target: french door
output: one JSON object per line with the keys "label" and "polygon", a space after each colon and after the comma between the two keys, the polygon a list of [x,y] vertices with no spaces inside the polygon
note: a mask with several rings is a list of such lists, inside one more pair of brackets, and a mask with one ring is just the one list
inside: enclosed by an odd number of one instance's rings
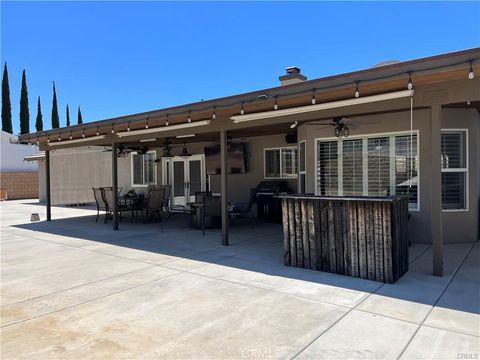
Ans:
{"label": "french door", "polygon": [[162,183],[165,185],[170,185],[172,190],[172,203],[176,205],[184,205],[189,202],[193,202],[195,198],[195,192],[204,191],[206,186],[205,167],[204,154],[200,155],[193,155],[189,158],[175,157],[162,159]]}

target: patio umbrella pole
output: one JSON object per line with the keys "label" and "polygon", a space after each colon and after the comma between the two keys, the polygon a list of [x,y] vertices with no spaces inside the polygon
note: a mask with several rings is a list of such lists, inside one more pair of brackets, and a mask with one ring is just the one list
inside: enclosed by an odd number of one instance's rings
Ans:
{"label": "patio umbrella pole", "polygon": [[112,212],[113,220],[113,230],[118,230],[118,178],[117,155],[117,144],[113,142],[112,147],[112,183],[113,195],[114,199],[113,200],[113,214]]}
{"label": "patio umbrella pole", "polygon": [[222,245],[227,246],[229,245],[229,234],[228,211],[228,194],[227,171],[228,165],[227,132],[223,129],[220,133],[221,160],[221,203],[222,225]]}

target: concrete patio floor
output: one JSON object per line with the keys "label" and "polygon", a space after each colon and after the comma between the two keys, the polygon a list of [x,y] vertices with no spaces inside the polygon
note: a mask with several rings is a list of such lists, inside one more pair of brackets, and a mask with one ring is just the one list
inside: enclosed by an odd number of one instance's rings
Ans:
{"label": "concrete patio floor", "polygon": [[394,285],[301,269],[286,267],[282,264],[282,229],[278,225],[260,224],[253,229],[241,224],[231,228],[231,247],[221,247],[219,230],[209,230],[204,237],[199,230],[186,230],[183,217],[175,217],[160,234],[158,224],[121,222],[119,232],[112,231],[111,224],[95,223],[95,211],[82,208],[53,207],[53,222],[30,223],[30,213],[37,212],[45,220],[45,211],[32,200],[1,202],[1,359],[31,358],[110,359],[122,358],[227,359],[251,358],[314,359],[327,358],[478,359],[480,348],[480,244],[445,244],[445,277],[431,277],[432,251],[429,245],[416,244],[411,247],[409,272]]}

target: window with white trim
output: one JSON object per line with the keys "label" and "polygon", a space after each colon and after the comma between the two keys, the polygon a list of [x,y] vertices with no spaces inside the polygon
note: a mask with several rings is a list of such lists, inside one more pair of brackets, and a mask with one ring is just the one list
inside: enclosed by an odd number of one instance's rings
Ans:
{"label": "window with white trim", "polygon": [[264,178],[297,178],[297,147],[283,147],[281,148],[274,148],[264,149]]}
{"label": "window with white trim", "polygon": [[299,164],[298,173],[299,171],[298,192],[301,194],[306,192],[306,141],[304,140],[299,143],[299,148],[298,152],[299,158]]}
{"label": "window with white trim", "polygon": [[316,147],[316,167],[317,187],[316,191],[317,195],[362,196],[379,196],[400,195],[409,196],[409,209],[418,209],[418,153],[417,132],[410,134],[373,135],[362,137],[333,140],[317,140]]}
{"label": "window with white trim", "polygon": [[442,130],[441,139],[441,156],[442,178],[442,208],[445,210],[463,210],[467,209],[467,179],[468,175],[467,154],[467,139],[466,130]]}
{"label": "window with white trim", "polygon": [[154,151],[152,151],[145,154],[131,153],[132,173],[132,186],[143,186],[156,184],[155,163],[156,155]]}

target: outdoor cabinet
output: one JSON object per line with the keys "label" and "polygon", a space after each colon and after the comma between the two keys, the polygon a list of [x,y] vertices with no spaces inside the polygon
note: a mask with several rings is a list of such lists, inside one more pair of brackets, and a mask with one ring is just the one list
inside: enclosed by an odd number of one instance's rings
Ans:
{"label": "outdoor cabinet", "polygon": [[383,197],[327,197],[319,196],[288,195],[281,196],[284,236],[284,265],[323,271],[389,283],[393,283],[408,271],[408,242],[407,238],[408,198],[399,196]]}

